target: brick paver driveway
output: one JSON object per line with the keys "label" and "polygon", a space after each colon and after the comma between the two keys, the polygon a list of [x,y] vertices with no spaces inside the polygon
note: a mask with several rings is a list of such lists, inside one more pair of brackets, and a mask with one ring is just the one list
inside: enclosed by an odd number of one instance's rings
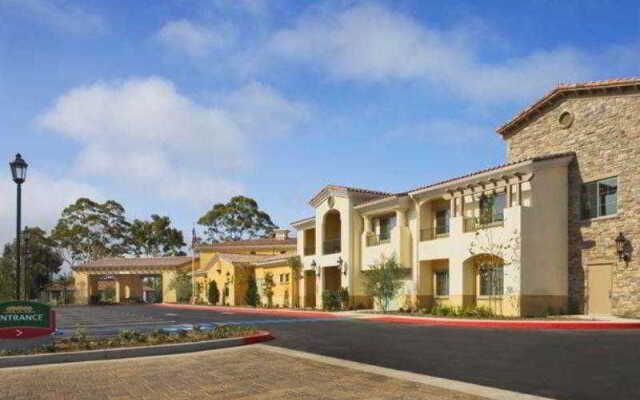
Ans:
{"label": "brick paver driveway", "polygon": [[270,351],[268,346],[254,346],[179,355],[34,367],[7,369],[0,370],[0,398],[4,400],[30,399],[152,399],[156,400],[165,399],[250,399],[254,400],[279,399],[451,399],[466,400],[483,399],[479,397],[414,382],[379,375]]}

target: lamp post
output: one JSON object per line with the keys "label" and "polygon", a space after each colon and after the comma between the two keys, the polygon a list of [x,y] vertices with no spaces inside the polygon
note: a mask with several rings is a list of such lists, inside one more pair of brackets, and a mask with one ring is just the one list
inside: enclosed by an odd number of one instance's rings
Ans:
{"label": "lamp post", "polygon": [[25,181],[28,164],[24,160],[19,153],[16,156],[15,160],[9,163],[11,169],[13,180],[17,185],[17,204],[16,243],[16,300],[20,301],[20,257],[21,253],[20,246],[21,218],[21,186]]}

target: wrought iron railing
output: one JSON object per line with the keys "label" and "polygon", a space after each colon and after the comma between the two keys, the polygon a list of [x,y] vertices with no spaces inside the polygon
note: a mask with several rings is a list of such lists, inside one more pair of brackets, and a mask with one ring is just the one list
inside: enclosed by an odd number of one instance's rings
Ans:
{"label": "wrought iron railing", "polygon": [[449,226],[435,226],[437,227],[426,228],[420,229],[420,241],[426,241],[431,240],[448,237],[449,235]]}
{"label": "wrought iron railing", "polygon": [[315,255],[315,246],[309,246],[304,248],[304,256],[308,256]]}
{"label": "wrought iron railing", "polygon": [[480,229],[494,227],[499,227],[504,226],[504,215],[502,214],[493,215],[484,217],[477,217],[465,218],[463,222],[464,224],[464,232],[474,232]]}
{"label": "wrought iron railing", "polygon": [[339,239],[336,239],[332,240],[325,240],[323,243],[323,254],[333,254],[341,252],[341,240]]}
{"label": "wrought iron railing", "polygon": [[377,235],[374,233],[370,233],[367,237],[366,243],[368,248],[369,247],[376,246],[382,244],[391,242],[390,241],[390,237],[387,235]]}

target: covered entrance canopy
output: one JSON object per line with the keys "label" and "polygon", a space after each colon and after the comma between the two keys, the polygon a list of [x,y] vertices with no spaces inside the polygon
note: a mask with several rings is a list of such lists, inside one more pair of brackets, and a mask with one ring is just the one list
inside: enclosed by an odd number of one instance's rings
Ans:
{"label": "covered entrance canopy", "polygon": [[75,282],[76,304],[88,304],[91,297],[98,294],[98,281],[100,277],[111,276],[115,282],[115,302],[128,301],[139,299],[143,299],[143,277],[158,276],[162,278],[162,293],[164,302],[176,302],[176,294],[174,289],[169,289],[169,284],[173,279],[178,271],[190,270],[192,265],[192,258],[188,256],[173,256],[169,257],[129,258],[122,257],[110,258],[104,258],[93,262],[72,267]]}

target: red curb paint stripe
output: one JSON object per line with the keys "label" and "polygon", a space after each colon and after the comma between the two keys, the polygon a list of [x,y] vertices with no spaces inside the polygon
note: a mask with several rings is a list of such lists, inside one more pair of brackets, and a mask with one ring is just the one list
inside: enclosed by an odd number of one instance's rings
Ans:
{"label": "red curb paint stripe", "polygon": [[274,339],[274,337],[267,331],[258,331],[258,333],[254,335],[248,336],[243,338],[244,340],[244,344],[252,344],[269,341]]}
{"label": "red curb paint stripe", "polygon": [[477,321],[470,321],[468,320],[460,321],[429,319],[417,319],[390,317],[369,318],[366,320],[374,322],[401,323],[419,325],[446,326],[471,327],[498,328],[523,329],[556,329],[579,330],[611,330],[640,329],[640,323],[610,322],[565,322],[559,321],[555,322],[537,321],[489,321],[485,320]]}
{"label": "red curb paint stripe", "polygon": [[268,309],[241,308],[233,307],[199,305],[166,304],[156,304],[153,306],[172,308],[191,309],[230,312],[234,313],[255,314],[264,314],[295,317],[320,318],[338,318],[338,316],[330,313],[322,312],[288,311]]}

